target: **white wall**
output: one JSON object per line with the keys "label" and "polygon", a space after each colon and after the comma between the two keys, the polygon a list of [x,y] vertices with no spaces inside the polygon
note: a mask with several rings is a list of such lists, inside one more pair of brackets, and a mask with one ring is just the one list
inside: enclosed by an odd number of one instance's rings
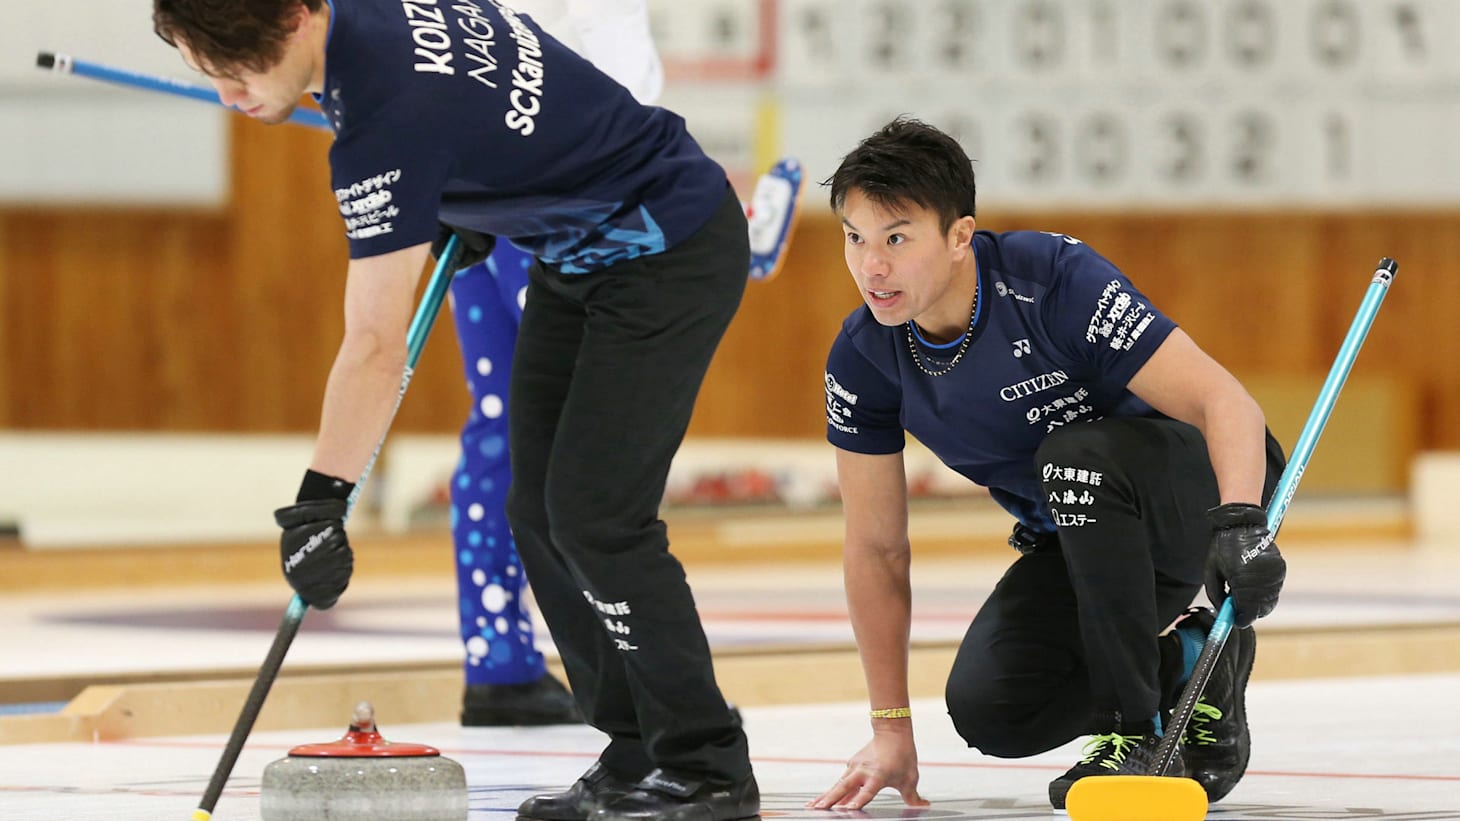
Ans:
{"label": "white wall", "polygon": [[201,83],[151,30],[151,0],[0,0],[0,204],[57,204],[222,205],[227,191],[227,143],[225,110],[200,102],[43,71],[34,66],[37,51],[52,51],[115,68]]}

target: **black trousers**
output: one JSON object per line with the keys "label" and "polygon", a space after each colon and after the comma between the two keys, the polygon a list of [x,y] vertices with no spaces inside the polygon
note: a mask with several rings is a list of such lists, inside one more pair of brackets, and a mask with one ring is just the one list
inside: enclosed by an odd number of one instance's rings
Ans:
{"label": "black trousers", "polygon": [[[1174,642],[1166,642],[1166,664],[1156,636],[1190,605],[1200,590],[1212,532],[1204,511],[1220,503],[1219,492],[1203,438],[1196,428],[1173,420],[1113,418],[1057,429],[1041,445],[1035,460],[1059,527],[1058,540],[1039,552],[1021,556],[1008,570],[972,622],[956,656],[946,688],[947,705],[956,729],[969,745],[995,757],[1021,757],[1044,752],[1085,734],[1109,731],[1152,718],[1174,698],[1179,665]],[[1271,497],[1284,465],[1282,450],[1268,434],[1268,472],[1263,502]]]}
{"label": "black trousers", "polygon": [[509,434],[513,479],[506,510],[532,590],[560,653],[575,697],[588,721],[611,738],[599,761],[622,778],[635,780],[654,768],[711,780],[739,780],[750,773],[747,742],[715,682],[709,649],[682,566],[669,551],[666,528],[658,513],[670,463],[685,434],[696,396],[715,350],[742,298],[749,259],[747,225],[738,201],[728,189],[724,203],[704,227],[672,249],[585,275],[566,275],[533,265],[513,365],[509,399]]}

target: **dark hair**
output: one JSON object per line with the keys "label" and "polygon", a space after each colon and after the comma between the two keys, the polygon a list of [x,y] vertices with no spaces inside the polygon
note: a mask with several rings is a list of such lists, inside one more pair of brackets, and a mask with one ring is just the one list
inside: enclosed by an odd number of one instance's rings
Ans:
{"label": "dark hair", "polygon": [[276,65],[282,57],[286,40],[293,30],[295,12],[301,8],[311,13],[319,11],[326,0],[154,0],[154,31],[163,40],[174,47],[181,38],[200,63],[198,67],[209,73],[219,72],[226,73],[239,68],[263,72]]}
{"label": "dark hair", "polygon": [[911,117],[900,116],[864,140],[844,158],[835,173],[823,185],[830,185],[830,202],[834,211],[840,213],[850,190],[857,189],[879,206],[896,210],[912,204],[934,211],[939,216],[941,230],[946,232],[958,218],[975,215],[975,177],[970,159],[955,139],[934,127]]}

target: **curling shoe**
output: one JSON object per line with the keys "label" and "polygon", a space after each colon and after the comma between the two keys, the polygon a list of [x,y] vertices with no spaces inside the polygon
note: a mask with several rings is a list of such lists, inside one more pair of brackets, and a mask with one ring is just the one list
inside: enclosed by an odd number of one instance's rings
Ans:
{"label": "curling shoe", "polygon": [[638,783],[632,792],[601,804],[589,821],[746,821],[759,818],[760,797],[756,780],[752,774],[735,783],[719,783],[672,775],[658,768]]}
{"label": "curling shoe", "polygon": [[[1245,707],[1245,692],[1255,659],[1255,630],[1234,628],[1229,634],[1201,696],[1196,705],[1183,735],[1184,757],[1188,774],[1202,785],[1211,803],[1226,796],[1243,776],[1249,762],[1251,742]],[[1203,638],[1209,633],[1215,621],[1214,613],[1208,608],[1193,608],[1176,622],[1177,630],[1185,626],[1201,629]]]}
{"label": "curling shoe", "polygon": [[636,789],[635,783],[616,777],[596,761],[577,781],[564,792],[530,797],[518,807],[518,821],[587,821],[603,803],[627,795]]}
{"label": "curling shoe", "polygon": [[[1075,782],[1081,778],[1114,775],[1152,775],[1151,768],[1162,738],[1149,731],[1143,734],[1127,734],[1112,732],[1091,737],[1084,749],[1085,756],[1063,775],[1049,783],[1049,797],[1052,807],[1057,810],[1065,810],[1066,795]],[[1180,775],[1180,757],[1166,775]]]}
{"label": "curling shoe", "polygon": [[538,680],[524,684],[510,685],[479,684],[466,686],[460,723],[465,727],[514,726],[534,726],[584,723],[584,719],[573,697],[562,683],[549,673],[544,673]]}

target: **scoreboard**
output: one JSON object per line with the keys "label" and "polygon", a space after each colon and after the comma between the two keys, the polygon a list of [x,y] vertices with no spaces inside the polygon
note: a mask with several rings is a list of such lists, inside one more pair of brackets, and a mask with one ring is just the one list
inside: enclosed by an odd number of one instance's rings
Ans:
{"label": "scoreboard", "polygon": [[[1103,209],[1221,207],[1345,208],[1454,205],[1460,202],[1460,161],[1452,147],[1460,130],[1460,9],[1457,0],[793,0],[683,3],[661,0],[651,3],[673,85],[677,40],[709,65],[748,65],[758,46],[768,53],[755,77],[725,75],[720,91],[705,93],[705,72],[685,72],[701,95],[676,96],[676,103],[698,134],[701,119],[718,135],[738,98],[743,129],[774,125],[777,149],[803,157],[813,178],[824,178],[856,141],[899,113],[919,117],[956,135],[976,162],[982,197],[1003,207]],[[710,141],[721,146],[734,141],[720,134]]]}
{"label": "scoreboard", "polygon": [[[1460,46],[1460,0],[646,0],[669,82],[661,103],[686,117],[695,135],[743,187],[780,153],[801,157],[811,180],[824,179],[856,142],[899,113],[920,117],[956,135],[976,162],[981,199],[1002,208],[1100,210],[1223,208],[1440,208],[1460,205]],[[0,50],[14,58],[0,66],[0,180],[0,202],[104,202],[217,206],[228,192],[228,115],[205,106],[43,74],[31,65],[35,51],[55,49],[119,67],[198,81],[151,32],[148,0],[51,0],[30,4],[0,31]]]}

